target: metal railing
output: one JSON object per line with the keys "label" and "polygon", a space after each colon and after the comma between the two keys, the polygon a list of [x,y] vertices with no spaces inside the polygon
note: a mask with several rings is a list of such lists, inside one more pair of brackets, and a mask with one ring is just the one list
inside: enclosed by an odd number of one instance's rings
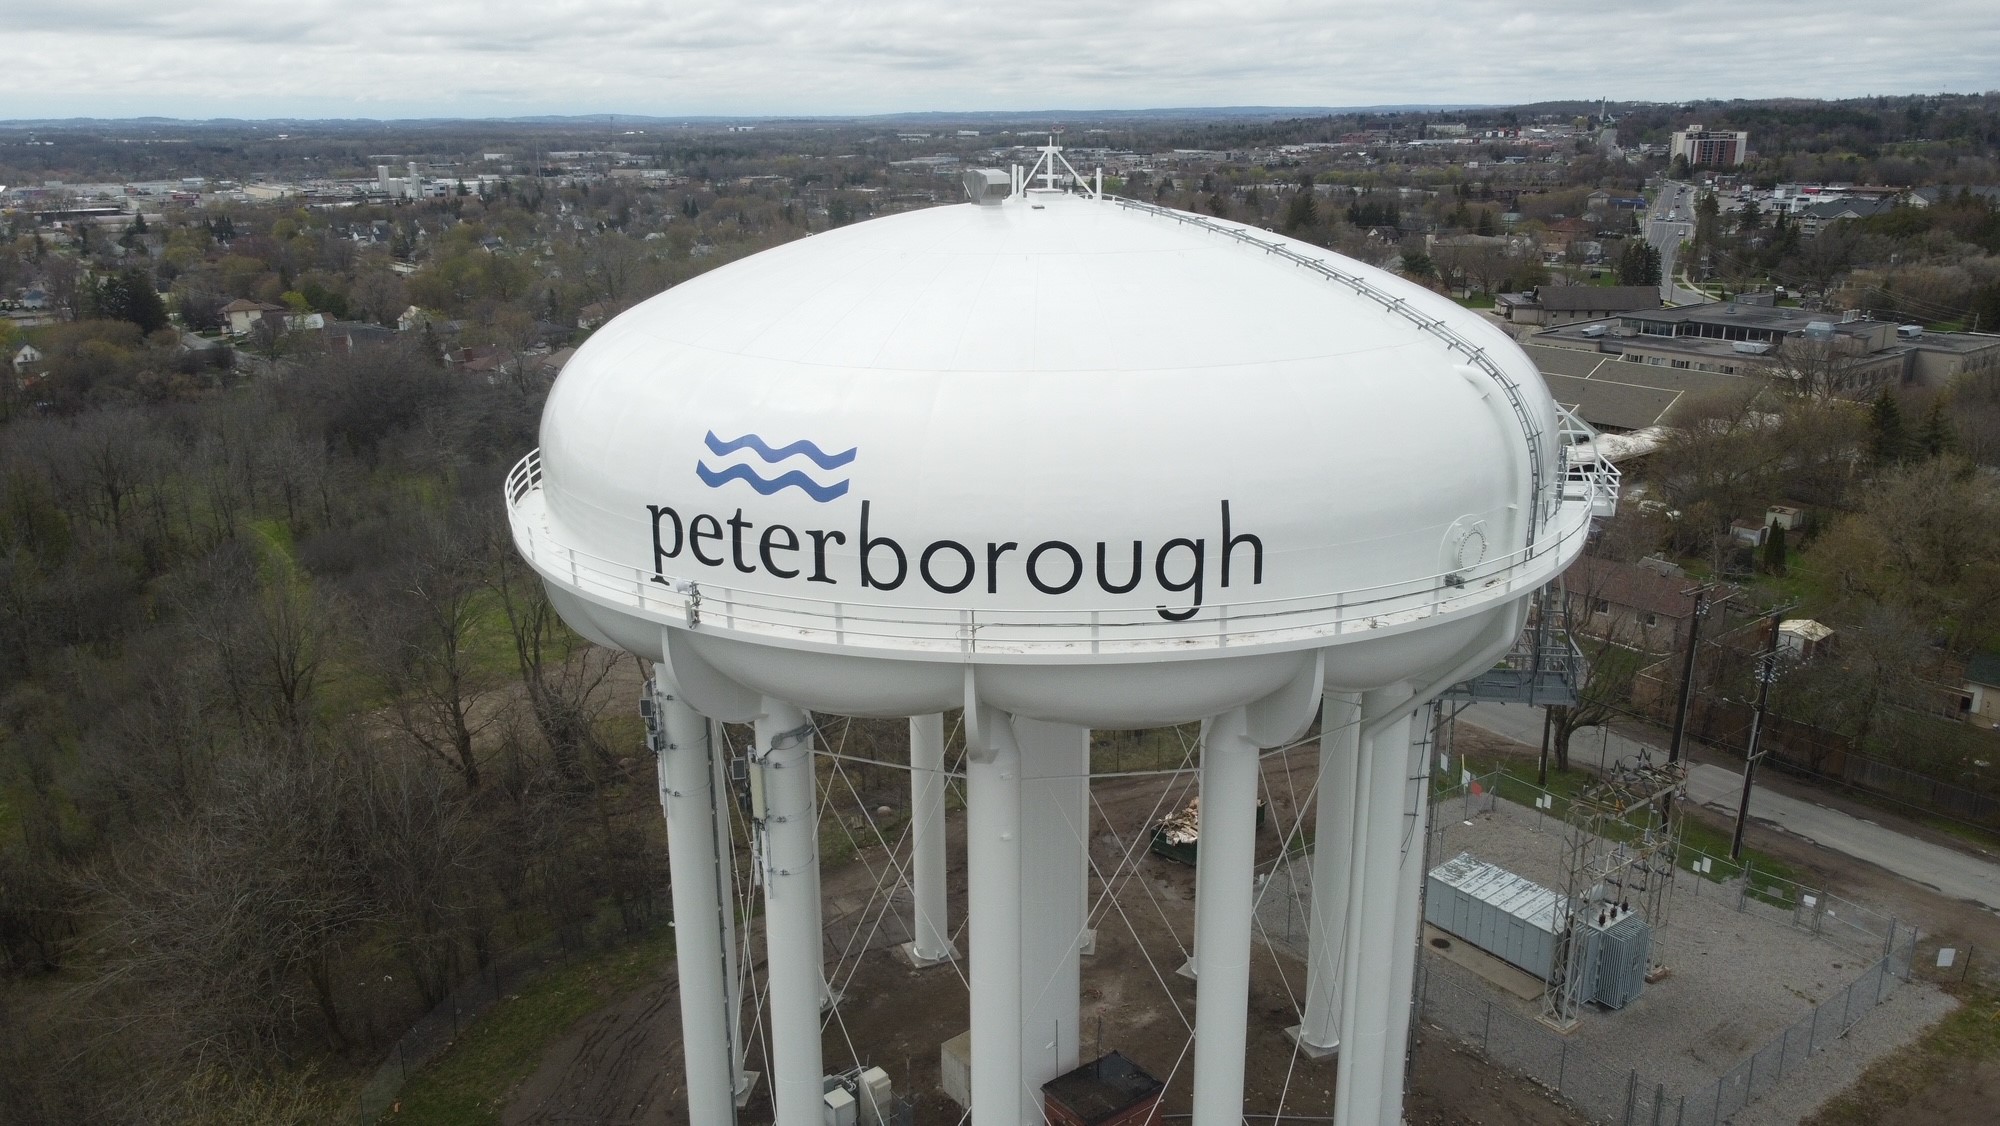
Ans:
{"label": "metal railing", "polygon": [[1362,276],[1339,269],[1322,258],[1297,252],[1284,241],[1269,241],[1257,237],[1248,230],[1198,215],[1115,196],[1116,205],[1190,225],[1278,256],[1349,289],[1398,316],[1465,357],[1467,363],[1501,388],[1521,429],[1528,457],[1534,517],[1528,524],[1527,543],[1532,546],[1541,527],[1555,516],[1559,499],[1544,493],[1543,441],[1546,435],[1522,394],[1520,385],[1478,345],[1464,337],[1440,318],[1430,317],[1411,305],[1406,297],[1393,295]]}
{"label": "metal railing", "polygon": [[659,574],[583,551],[556,538],[548,524],[538,449],[518,462],[504,483],[511,527],[517,549],[538,571],[584,595],[666,624],[744,632],[789,642],[980,655],[1059,656],[1106,652],[1137,653],[1320,641],[1412,624],[1434,616],[1477,609],[1533,590],[1551,577],[1549,564],[1580,546],[1606,490],[1615,489],[1615,476],[1601,472],[1580,475],[1572,514],[1552,537],[1464,569],[1368,587],[1275,599],[1216,603],[1204,607],[1203,623],[1164,620],[1152,606],[1034,610],[853,603],[737,589],[687,577]]}

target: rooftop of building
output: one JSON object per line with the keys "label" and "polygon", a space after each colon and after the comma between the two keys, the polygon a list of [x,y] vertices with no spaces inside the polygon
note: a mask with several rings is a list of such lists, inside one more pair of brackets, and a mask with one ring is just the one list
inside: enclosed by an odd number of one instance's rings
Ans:
{"label": "rooftop of building", "polygon": [[1618,355],[1528,344],[1522,347],[1536,365],[1554,398],[1596,428],[1622,431],[1637,430],[1664,424],[1675,407],[1685,399],[1740,388],[1746,376],[1623,362]]}

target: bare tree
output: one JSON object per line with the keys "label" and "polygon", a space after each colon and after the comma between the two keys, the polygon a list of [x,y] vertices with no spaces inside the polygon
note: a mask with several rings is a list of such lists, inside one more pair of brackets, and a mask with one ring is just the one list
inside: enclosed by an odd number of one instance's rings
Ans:
{"label": "bare tree", "polygon": [[463,513],[423,514],[409,544],[410,552],[375,623],[378,674],[392,701],[390,713],[401,732],[460,776],[467,790],[479,788],[480,772],[476,741],[494,715],[486,703],[493,687],[476,668],[474,644],[495,598],[485,580],[490,547]]}
{"label": "bare tree", "polygon": [[609,675],[615,657],[578,637],[559,619],[538,577],[517,561],[508,560],[496,570],[494,585],[509,624],[526,697],[538,731],[545,740],[559,775],[569,784],[583,783],[586,757],[607,765],[612,763],[611,755],[595,729],[595,718],[601,706],[597,695]]}

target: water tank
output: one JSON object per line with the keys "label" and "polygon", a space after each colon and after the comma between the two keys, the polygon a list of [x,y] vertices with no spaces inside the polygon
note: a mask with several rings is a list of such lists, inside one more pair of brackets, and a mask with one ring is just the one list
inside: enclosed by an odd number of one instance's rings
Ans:
{"label": "water tank", "polygon": [[981,698],[1019,714],[1105,727],[1181,723],[1271,694],[1323,654],[1327,686],[1358,691],[1419,675],[1459,651],[1580,551],[1589,508],[1563,504],[1558,411],[1532,364],[1500,330],[1424,288],[1279,235],[1142,206],[1049,191],[1005,207],[945,206],[837,229],[716,269],[639,305],[596,332],[564,369],[545,407],[541,445],[508,483],[514,535],[569,621],[597,640],[653,658],[675,652],[753,690],[840,714],[917,715],[963,703],[966,665],[979,665]]}

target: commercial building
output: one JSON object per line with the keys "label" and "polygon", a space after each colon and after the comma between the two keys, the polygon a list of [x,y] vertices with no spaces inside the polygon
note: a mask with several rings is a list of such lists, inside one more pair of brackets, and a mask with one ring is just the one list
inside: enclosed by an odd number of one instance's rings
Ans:
{"label": "commercial building", "polygon": [[1744,163],[1748,152],[1748,133],[1743,131],[1707,131],[1699,124],[1694,124],[1671,135],[1670,157],[1685,157],[1690,166],[1738,167]]}
{"label": "commercial building", "polygon": [[1871,317],[1861,311],[1817,312],[1772,305],[1770,295],[1751,295],[1731,301],[1624,313],[1616,317],[1546,329],[1534,335],[1533,344],[1617,355],[1623,362],[1733,376],[1758,375],[1776,379],[1810,379],[1822,384],[1809,391],[1864,398],[1883,385],[1942,387],[1961,375],[2000,370],[2000,335],[1936,332]]}

